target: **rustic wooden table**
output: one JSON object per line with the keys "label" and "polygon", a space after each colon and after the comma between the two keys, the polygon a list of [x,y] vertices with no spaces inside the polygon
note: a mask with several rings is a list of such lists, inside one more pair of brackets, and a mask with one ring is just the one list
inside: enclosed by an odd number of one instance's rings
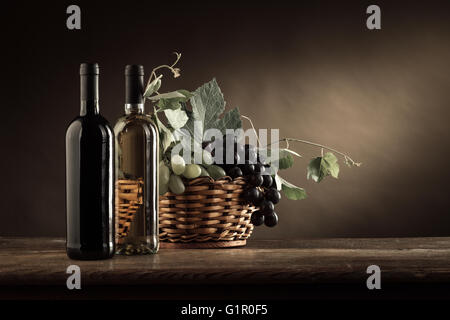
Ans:
{"label": "rustic wooden table", "polygon": [[[450,238],[394,238],[372,239],[311,239],[262,241],[251,239],[245,247],[225,249],[161,249],[158,254],[149,256],[117,256],[110,260],[94,261],[76,261],[68,259],[65,253],[63,239],[35,238],[16,238],[0,237],[0,298],[65,298],[69,297],[102,298],[220,298],[225,297],[234,299],[263,297],[268,298],[323,297],[374,295],[373,291],[366,288],[367,267],[374,264],[380,266],[382,273],[382,290],[377,291],[396,297],[411,293],[419,287],[421,296],[429,292],[439,295],[450,290]],[[81,267],[82,289],[75,293],[66,289],[67,268],[71,263]]]}

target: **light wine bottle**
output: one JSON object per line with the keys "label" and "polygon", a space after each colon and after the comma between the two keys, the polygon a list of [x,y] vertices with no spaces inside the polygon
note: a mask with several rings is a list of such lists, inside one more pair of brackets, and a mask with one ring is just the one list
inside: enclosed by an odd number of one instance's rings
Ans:
{"label": "light wine bottle", "polygon": [[144,100],[143,96],[144,84],[144,68],[140,65],[127,65],[125,71],[125,114],[117,122],[114,128],[115,139],[116,189],[116,253],[129,255],[142,254],[152,254],[157,252],[159,248],[158,209],[159,202],[158,181],[159,138],[157,129],[149,115],[144,113]]}
{"label": "light wine bottle", "polygon": [[81,103],[80,115],[71,122],[66,132],[66,217],[67,229],[66,246],[67,254],[71,259],[90,260],[111,258],[115,252],[114,231],[114,150],[113,132],[108,122],[99,112],[98,86],[99,68],[97,64],[85,64],[80,65]]}

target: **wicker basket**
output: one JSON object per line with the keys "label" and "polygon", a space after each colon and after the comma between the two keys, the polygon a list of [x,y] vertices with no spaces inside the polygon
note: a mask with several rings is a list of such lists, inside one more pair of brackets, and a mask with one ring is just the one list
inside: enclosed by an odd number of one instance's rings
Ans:
{"label": "wicker basket", "polygon": [[256,208],[246,204],[242,197],[246,183],[242,177],[232,180],[228,177],[217,180],[206,177],[201,177],[188,182],[184,194],[178,195],[168,192],[159,198],[160,239],[163,247],[227,247],[245,245],[245,241],[251,234],[254,228],[250,221],[252,212],[256,211]]}
{"label": "wicker basket", "polygon": [[[240,246],[245,245],[247,239],[251,234],[254,227],[250,221],[251,215],[257,208],[247,205],[241,197],[246,184],[243,178],[232,180],[228,177],[217,180],[207,177],[203,177],[188,181],[184,194],[178,195],[168,192],[159,198],[159,222],[161,247],[210,248]],[[122,243],[129,231],[137,211],[142,204],[143,180],[135,180],[121,179],[116,182],[116,217],[117,243]]]}

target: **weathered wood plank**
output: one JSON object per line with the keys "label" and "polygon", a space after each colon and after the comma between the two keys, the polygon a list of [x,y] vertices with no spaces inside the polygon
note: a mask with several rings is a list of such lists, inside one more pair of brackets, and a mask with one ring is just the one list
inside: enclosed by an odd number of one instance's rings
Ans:
{"label": "weathered wood plank", "polygon": [[367,278],[366,267],[375,263],[382,268],[383,283],[450,283],[450,238],[349,239],[310,239],[279,241],[266,241],[250,240],[246,247],[225,249],[162,249],[157,255],[131,257],[117,256],[113,259],[100,261],[72,261],[65,255],[63,239],[30,238],[12,238],[0,237],[0,285],[16,286],[21,285],[64,285],[67,277],[65,270],[71,264],[77,264],[81,267],[83,284],[90,285],[208,284],[254,284],[263,282],[270,284],[301,284],[364,283]]}

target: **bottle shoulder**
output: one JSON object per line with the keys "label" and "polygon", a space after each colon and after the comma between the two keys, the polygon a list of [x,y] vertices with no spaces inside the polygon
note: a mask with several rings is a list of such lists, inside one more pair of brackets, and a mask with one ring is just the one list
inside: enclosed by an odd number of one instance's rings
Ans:
{"label": "bottle shoulder", "polygon": [[76,132],[89,131],[100,131],[104,135],[112,135],[113,131],[107,119],[102,116],[98,114],[99,115],[82,116],[78,116],[73,119],[69,124],[66,130],[67,134],[72,134]]}
{"label": "bottle shoulder", "polygon": [[93,115],[77,116],[69,123],[69,127],[74,124],[90,125],[94,125],[105,126],[111,127],[107,119],[103,117],[103,116],[99,114],[98,114]]}
{"label": "bottle shoulder", "polygon": [[114,127],[114,131],[116,134],[122,131],[130,128],[139,127],[143,128],[146,127],[150,127],[155,129],[156,131],[156,127],[153,121],[149,115],[143,114],[132,114],[128,115],[124,115],[118,119]]}

